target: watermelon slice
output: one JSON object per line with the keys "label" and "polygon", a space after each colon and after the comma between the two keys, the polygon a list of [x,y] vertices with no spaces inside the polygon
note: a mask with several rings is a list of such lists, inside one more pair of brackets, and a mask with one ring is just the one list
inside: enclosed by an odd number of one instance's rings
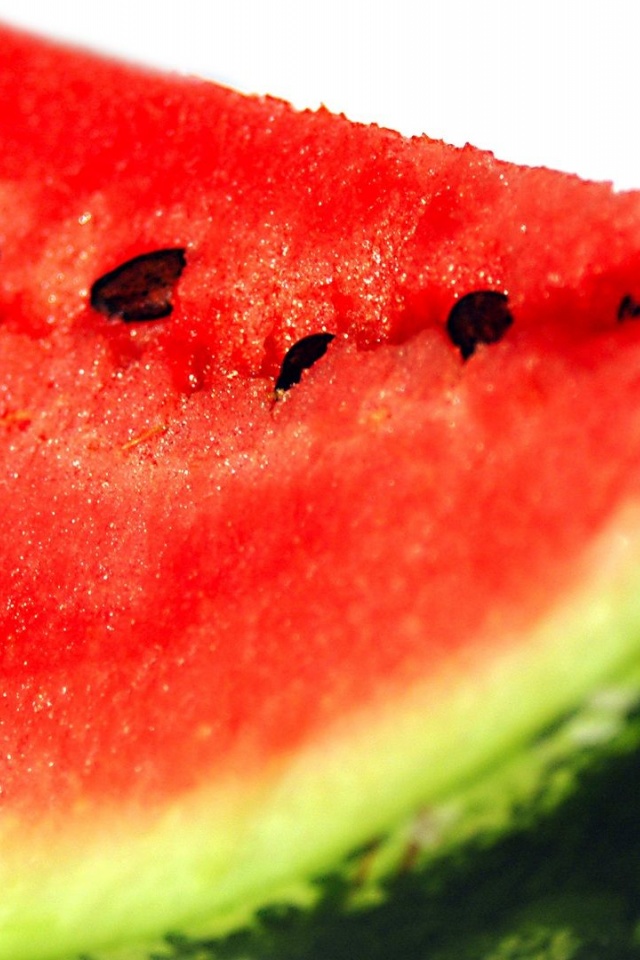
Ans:
{"label": "watermelon slice", "polygon": [[[213,84],[144,72],[4,30],[0,31],[0,342],[1,348],[0,595],[0,956],[18,960],[195,955],[256,915],[269,923],[317,909],[317,877],[337,872],[350,904],[407,904],[408,878],[459,858],[460,851],[557,809],[609,756],[628,766],[640,736],[640,459],[640,196],[541,169],[517,168],[476,150],[349,123],[324,111],[299,113],[269,98],[246,98]],[[319,901],[343,918],[347,902],[332,891]],[[339,928],[323,955],[339,957]]]}

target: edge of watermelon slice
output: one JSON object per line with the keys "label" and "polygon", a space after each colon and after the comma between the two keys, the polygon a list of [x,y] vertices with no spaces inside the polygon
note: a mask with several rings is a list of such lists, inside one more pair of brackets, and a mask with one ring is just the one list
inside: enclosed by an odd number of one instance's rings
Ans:
{"label": "edge of watermelon slice", "polygon": [[[595,761],[620,751],[617,740],[628,712],[640,702],[640,672],[636,639],[640,619],[640,516],[636,507],[624,511],[588,552],[581,585],[527,634],[526,645],[513,636],[513,646],[488,663],[478,649],[475,663],[451,664],[435,678],[391,702],[337,724],[313,744],[248,784],[237,774],[224,787],[202,788],[155,815],[116,806],[99,814],[78,810],[67,817],[64,836],[35,823],[32,838],[20,822],[14,838],[10,823],[3,826],[1,874],[4,926],[0,942],[4,954],[18,960],[70,957],[92,945],[92,958],[148,957],[167,943],[157,934],[218,935],[248,923],[257,910],[274,903],[310,904],[318,890],[314,879],[334,869],[350,852],[378,837],[391,852],[379,858],[383,877],[402,869],[417,821],[426,811],[430,835],[418,857],[454,850],[472,835],[508,833],[516,805],[527,807],[534,822],[537,804],[550,805],[544,783],[565,764],[568,773],[558,792],[560,801],[571,791],[571,758],[580,747],[596,745]],[[212,846],[203,843],[202,821],[216,840]]]}

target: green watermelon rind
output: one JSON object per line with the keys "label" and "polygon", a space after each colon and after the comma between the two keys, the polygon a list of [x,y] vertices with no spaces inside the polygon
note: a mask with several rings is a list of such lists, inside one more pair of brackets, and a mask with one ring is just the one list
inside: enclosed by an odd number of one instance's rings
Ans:
{"label": "green watermelon rind", "polygon": [[[634,818],[640,742],[640,667],[621,681],[600,689],[578,709],[541,734],[482,781],[400,825],[393,834],[345,859],[333,873],[293,890],[226,935],[211,931],[188,937],[176,933],[144,946],[90,955],[86,960],[167,960],[190,956],[199,960],[281,958],[359,957],[406,960],[418,944],[429,945],[429,960],[574,960],[604,955],[635,957],[637,900],[610,887],[612,869],[640,854],[640,837],[619,834],[627,818]],[[576,854],[588,857],[604,806],[612,834],[610,842],[600,836],[599,853],[605,840],[607,852],[595,871],[593,861],[582,869]],[[409,867],[406,853],[418,841],[418,859]],[[514,899],[498,900],[510,887],[519,890]],[[552,848],[554,856],[546,865],[543,856]],[[564,868],[565,883],[557,882]],[[373,947],[368,930],[375,930]]]}
{"label": "green watermelon rind", "polygon": [[[14,911],[0,947],[0,955],[17,960],[66,960],[94,946],[99,957],[114,957],[125,938],[129,957],[149,957],[158,931],[203,936],[219,935],[247,924],[256,909],[309,895],[311,879],[335,870],[355,846],[391,835],[376,859],[383,874],[394,874],[417,815],[427,810],[436,830],[438,856],[461,847],[470,837],[497,836],[512,831],[514,806],[528,805],[537,817],[554,796],[548,769],[566,768],[559,793],[569,789],[575,756],[584,757],[584,746],[600,746],[591,756],[601,758],[625,740],[625,716],[640,696],[640,526],[635,508],[623,512],[585,558],[583,576],[574,593],[508,648],[503,641],[492,658],[481,645],[476,663],[467,661],[425,690],[418,690],[348,719],[297,756],[248,802],[251,785],[243,784],[245,806],[223,833],[224,820],[205,813],[215,794],[207,789],[167,813],[144,834],[135,835],[141,819],[112,816],[95,846],[86,848],[79,864],[76,849],[71,850],[64,888],[59,884],[66,843],[46,845],[37,834],[34,847],[22,846],[21,857],[34,857],[33,886],[28,888],[29,871],[23,867],[18,887],[8,858],[0,872],[5,916]],[[229,793],[223,816],[233,810],[239,794]],[[225,789],[217,784],[217,804],[225,800]],[[68,834],[78,843],[79,831],[70,823]],[[46,863],[53,863],[47,885]]]}

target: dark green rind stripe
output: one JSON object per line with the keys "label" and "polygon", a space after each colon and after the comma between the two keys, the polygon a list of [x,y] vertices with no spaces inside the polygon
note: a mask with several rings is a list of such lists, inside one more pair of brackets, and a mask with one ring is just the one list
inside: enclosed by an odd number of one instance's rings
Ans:
{"label": "dark green rind stripe", "polygon": [[252,922],[224,936],[186,936],[169,932],[164,942],[81,959],[92,960],[415,960],[640,960],[640,674],[597,691],[578,710],[549,729],[483,779],[436,808],[422,810],[383,841],[351,856],[338,870],[257,913]]}

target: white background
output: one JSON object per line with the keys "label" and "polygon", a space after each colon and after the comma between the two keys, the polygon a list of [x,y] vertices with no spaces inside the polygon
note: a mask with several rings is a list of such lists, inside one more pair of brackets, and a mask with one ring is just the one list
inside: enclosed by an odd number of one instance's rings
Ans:
{"label": "white background", "polygon": [[355,119],[378,122],[410,134],[423,132],[459,144],[469,141],[509,160],[553,166],[588,177],[613,180],[618,188],[640,187],[640,4],[633,0],[533,0],[446,0],[438,2],[415,0],[325,0],[321,2],[269,0],[87,0],[0,0],[0,20],[149,64],[210,76],[249,92],[270,93],[312,108],[322,103]]}

